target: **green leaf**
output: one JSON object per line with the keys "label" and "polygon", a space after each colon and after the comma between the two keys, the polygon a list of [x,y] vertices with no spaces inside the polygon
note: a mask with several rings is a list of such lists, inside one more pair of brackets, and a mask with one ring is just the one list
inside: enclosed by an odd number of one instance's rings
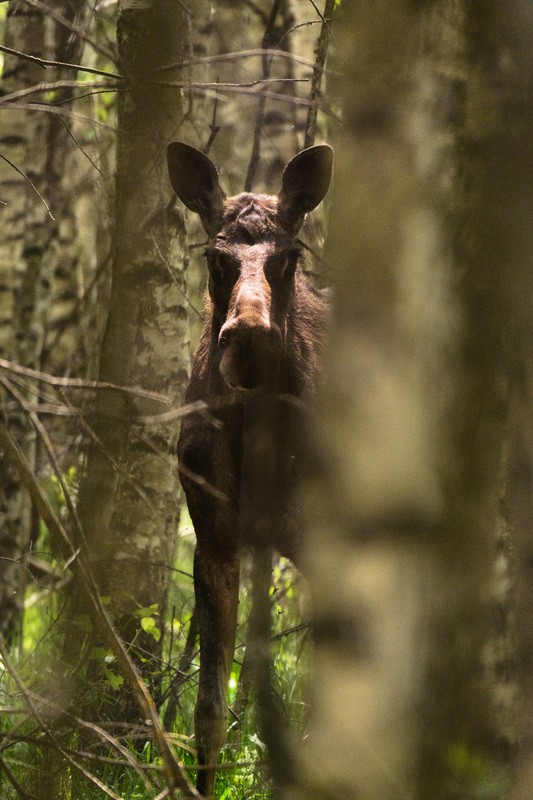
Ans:
{"label": "green leaf", "polygon": [[100,661],[105,662],[106,657],[109,653],[108,649],[104,647],[93,647],[90,654],[90,660]]}
{"label": "green leaf", "polygon": [[152,617],[143,617],[141,620],[141,626],[145,632],[153,637],[155,641],[159,641],[161,637],[161,630],[157,627],[155,619]]}
{"label": "green leaf", "polygon": [[104,671],[106,679],[114,690],[116,691],[120,689],[124,683],[124,679],[123,676],[107,668]]}

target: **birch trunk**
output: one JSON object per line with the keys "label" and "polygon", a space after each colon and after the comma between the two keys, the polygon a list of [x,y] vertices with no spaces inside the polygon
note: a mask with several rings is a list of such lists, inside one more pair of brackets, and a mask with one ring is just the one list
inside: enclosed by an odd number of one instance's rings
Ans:
{"label": "birch trunk", "polygon": [[[41,269],[41,255],[46,246],[52,221],[26,180],[2,159],[0,166],[0,183],[5,206],[0,207],[2,238],[0,245],[0,354],[5,358],[17,360],[27,366],[36,367],[43,337],[42,302],[46,293],[46,276]],[[20,632],[26,575],[18,562],[29,549],[31,510],[29,499],[21,486],[17,475],[6,459],[1,466],[2,496],[0,500],[0,624],[3,635],[10,641],[16,631]],[[22,170],[31,173],[35,184],[42,190],[46,157],[46,122],[38,114],[12,109],[3,118],[1,135],[3,155]],[[16,3],[10,3],[6,24],[5,45],[26,53],[41,56],[43,51],[45,22],[41,13]],[[4,91],[9,92],[37,83],[40,78],[40,68],[29,61],[5,55],[3,81]],[[28,459],[33,462],[35,450],[35,437],[30,425],[20,411],[13,409],[5,414],[7,423],[17,432],[17,439]],[[2,401],[5,405],[9,398],[2,389]]]}
{"label": "birch trunk", "polygon": [[[21,108],[6,108],[3,116],[2,153],[13,165],[1,160],[0,181],[7,205],[1,208],[3,238],[0,244],[0,354],[26,367],[41,369],[51,302],[59,280],[71,278],[76,262],[74,225],[68,216],[72,198],[66,198],[63,180],[63,161],[68,135],[58,116]],[[29,500],[12,468],[6,463],[2,468],[2,496],[0,512],[0,552],[4,558],[0,562],[0,625],[8,640],[21,625],[24,594],[28,576],[23,560],[30,547],[32,516]],[[22,53],[62,61],[76,61],[80,51],[79,38],[70,36],[42,11],[25,4],[10,3],[6,23],[6,45]],[[40,64],[6,53],[3,74],[3,89],[6,94],[35,85],[43,80],[43,70]],[[32,425],[21,411],[10,409],[6,421],[15,432],[26,458],[35,465],[36,445]],[[50,6],[81,25],[88,9],[77,12],[62,0],[58,0]],[[57,69],[49,69],[46,78],[51,81],[61,76]],[[50,213],[35,188],[46,198]],[[65,233],[70,229],[68,248]]]}
{"label": "birch trunk", "polygon": [[[141,629],[138,609],[156,604],[157,627],[162,631],[179,517],[180,494],[175,449],[178,430],[178,420],[142,427],[139,418],[179,407],[188,372],[188,332],[184,285],[184,244],[182,219],[169,206],[171,192],[167,186],[165,153],[168,142],[176,137],[181,119],[180,93],[157,84],[159,67],[182,59],[184,20],[177,6],[157,0],[142,3],[124,2],[120,5],[117,29],[121,72],[128,78],[129,90],[120,94],[116,197],[116,227],[111,302],[100,362],[100,380],[158,392],[166,398],[166,404],[116,392],[99,395],[95,428],[101,444],[90,443],[78,504],[85,536],[84,544],[102,594],[108,596],[115,621],[127,644],[134,640],[144,655],[157,658],[163,643]],[[143,671],[157,670],[157,662],[149,660]]]}

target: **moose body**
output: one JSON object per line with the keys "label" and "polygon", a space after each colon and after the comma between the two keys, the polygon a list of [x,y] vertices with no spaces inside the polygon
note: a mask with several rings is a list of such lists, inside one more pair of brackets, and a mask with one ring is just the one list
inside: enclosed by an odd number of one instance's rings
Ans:
{"label": "moose body", "polygon": [[[206,254],[209,274],[205,323],[194,360],[186,402],[204,401],[210,413],[200,412],[184,417],[178,445],[181,478],[197,539],[194,564],[194,582],[200,634],[200,673],[198,697],[195,712],[195,732],[199,767],[196,787],[204,795],[213,795],[216,764],[226,734],[227,688],[235,644],[242,537],[243,492],[247,468],[243,456],[246,413],[254,405],[261,410],[261,397],[300,398],[313,389],[319,367],[328,304],[308,283],[300,267],[300,250],[295,240],[306,213],[318,205],[329,188],[332,166],[332,150],[327,144],[309,148],[296,155],[284,170],[279,196],[244,193],[227,199],[220,186],[216,168],[206,156],[188,145],[172,142],[167,152],[170,179],[175,192],[188,208],[199,214],[209,239]],[[292,461],[293,421],[290,403],[278,417],[275,433],[283,467],[278,471],[275,522],[271,527],[271,545],[292,559],[298,556],[300,529],[286,502],[286,484]]]}

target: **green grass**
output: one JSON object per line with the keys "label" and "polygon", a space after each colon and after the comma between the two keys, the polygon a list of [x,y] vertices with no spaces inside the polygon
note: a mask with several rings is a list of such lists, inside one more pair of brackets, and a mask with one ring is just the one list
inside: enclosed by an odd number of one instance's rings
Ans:
{"label": "green grass", "polygon": [[[145,769],[148,781],[155,785],[148,790],[142,777],[130,766],[120,766],[95,760],[95,756],[125,760],[113,747],[105,747],[97,735],[89,731],[82,739],[73,720],[61,719],[58,714],[62,691],[69,678],[60,674],[58,668],[65,633],[62,595],[29,585],[23,639],[13,648],[12,659],[26,687],[31,692],[46,726],[53,730],[61,743],[85,769],[91,771],[122,800],[146,800],[157,795],[164,785],[160,755],[150,741],[119,740]],[[274,568],[271,592],[272,614],[272,683],[285,715],[297,731],[303,731],[307,711],[305,691],[309,652],[308,629],[302,627],[300,579],[289,563],[282,560]],[[2,756],[17,782],[32,795],[56,767],[63,767],[57,800],[103,800],[107,795],[93,783],[65,767],[65,759],[55,755],[41,724],[29,715],[2,713],[0,717],[0,732],[12,738]],[[233,715],[228,715],[228,740],[222,751],[216,791],[220,800],[267,800],[271,795],[266,765],[267,755],[260,736],[252,692],[237,721]],[[139,624],[145,632],[154,628],[153,619],[163,629],[164,652],[162,674],[162,698],[177,667],[184,647],[194,602],[192,575],[194,540],[189,518],[184,513],[169,603],[169,616],[163,623],[151,609],[139,609]],[[122,678],[107,648],[91,648],[84,626],[84,620],[80,618],[78,627],[82,644],[81,663],[69,666],[73,674],[90,668],[94,681],[88,688],[92,699],[102,697],[101,709],[111,722],[113,718],[113,691],[121,692]],[[194,757],[193,719],[197,688],[198,655],[189,667],[187,680],[180,686],[176,714],[173,726],[175,752],[194,782]],[[232,705],[238,693],[251,602],[247,584],[244,579],[241,595],[235,660],[228,689],[228,703]],[[12,677],[0,667],[0,706],[7,708],[25,708],[25,702]],[[0,797],[4,800],[18,800],[20,795],[0,772]],[[41,554],[49,553],[51,549],[44,528],[37,545]],[[56,486],[49,486],[49,492],[60,507],[62,501]],[[39,695],[56,701],[58,707],[39,700]],[[162,719],[165,714],[167,700],[158,708]],[[249,567],[244,563],[243,576],[249,575]],[[108,728],[117,737],[117,730]]]}

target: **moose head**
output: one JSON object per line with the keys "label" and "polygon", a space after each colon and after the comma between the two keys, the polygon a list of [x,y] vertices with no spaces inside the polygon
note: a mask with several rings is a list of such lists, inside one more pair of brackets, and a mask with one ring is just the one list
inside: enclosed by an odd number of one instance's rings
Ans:
{"label": "moose head", "polygon": [[168,145],[167,156],[170,180],[176,194],[189,209],[198,214],[208,237],[206,255],[209,272],[208,290],[212,303],[212,332],[217,338],[220,372],[229,388],[238,390],[271,389],[276,388],[281,360],[287,344],[287,322],[298,286],[298,264],[300,253],[296,238],[306,214],[319,204],[328,190],[332,174],[333,150],[325,144],[307,148],[295,156],[284,169],[281,190],[277,196],[247,193],[227,198],[220,185],[217,169],[209,158],[196,149],[184,143],[175,142]]}

